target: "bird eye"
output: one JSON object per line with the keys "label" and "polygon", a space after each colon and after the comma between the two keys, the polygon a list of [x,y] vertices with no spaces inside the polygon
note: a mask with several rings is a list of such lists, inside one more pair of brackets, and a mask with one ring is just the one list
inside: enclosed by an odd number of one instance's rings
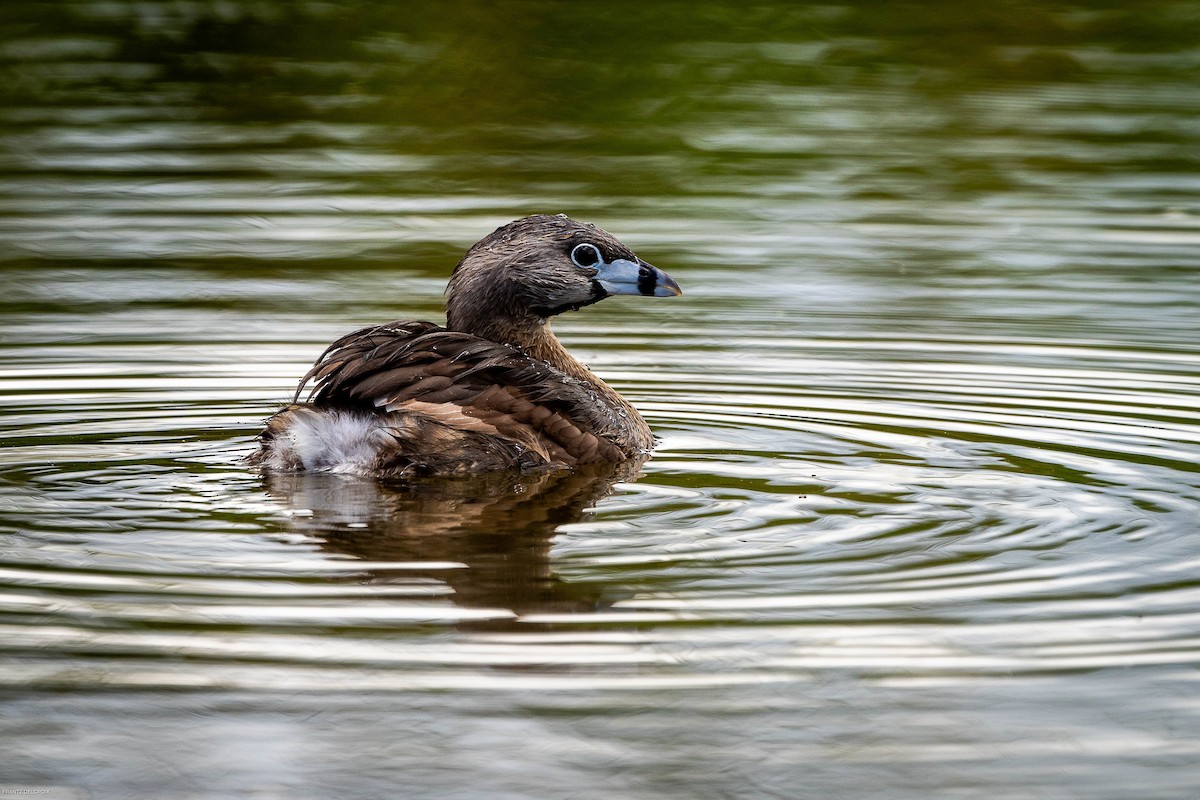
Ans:
{"label": "bird eye", "polygon": [[602,256],[599,250],[595,245],[588,243],[583,243],[574,247],[570,253],[570,257],[573,263],[579,267],[588,268],[593,267],[603,260]]}

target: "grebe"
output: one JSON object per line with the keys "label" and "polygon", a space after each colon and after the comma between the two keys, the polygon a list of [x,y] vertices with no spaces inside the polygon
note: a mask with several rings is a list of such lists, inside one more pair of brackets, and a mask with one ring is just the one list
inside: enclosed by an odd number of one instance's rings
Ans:
{"label": "grebe", "polygon": [[[559,215],[535,215],[504,225],[471,247],[454,270],[447,289],[447,326],[421,321],[400,321],[354,331],[333,343],[300,382],[293,402],[268,420],[253,461],[270,471],[322,471],[401,477],[621,462],[649,452],[655,440],[638,410],[567,352],[550,328],[550,317],[617,295],[670,296],[682,294],[675,279],[640,259],[606,230]],[[302,391],[311,383],[307,402],[300,402]]]}

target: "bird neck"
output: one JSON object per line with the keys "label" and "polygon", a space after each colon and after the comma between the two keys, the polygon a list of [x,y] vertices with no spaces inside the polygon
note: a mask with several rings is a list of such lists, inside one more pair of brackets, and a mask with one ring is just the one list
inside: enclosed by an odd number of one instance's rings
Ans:
{"label": "bird neck", "polygon": [[594,383],[598,382],[587,367],[571,356],[553,332],[548,320],[532,315],[518,316],[494,316],[482,323],[477,316],[469,325],[456,325],[457,321],[452,315],[447,326],[452,330],[459,330],[495,342],[515,347],[532,357],[545,362],[570,376]]}
{"label": "bird neck", "polygon": [[495,316],[482,323],[476,317],[469,326],[454,326],[458,320],[451,317],[448,327],[475,335],[485,339],[515,347],[533,358],[544,362],[573,378],[592,385],[598,393],[605,398],[610,406],[636,413],[631,405],[613,389],[567,351],[552,329],[549,320],[532,315],[519,316]]}
{"label": "bird neck", "polygon": [[652,446],[653,438],[646,422],[634,406],[620,394],[569,353],[551,330],[549,322],[545,321],[539,327],[539,332],[521,347],[531,357],[541,360],[577,380],[591,385],[607,407],[618,413],[631,427],[631,441],[637,442],[638,447],[644,449]]}
{"label": "bird neck", "polygon": [[[463,325],[464,318],[450,313],[447,327],[519,349],[531,358],[541,361],[573,379],[590,386],[599,401],[598,405],[589,407],[586,416],[599,434],[612,438],[632,453],[646,452],[654,445],[654,438],[649,425],[633,405],[568,352],[552,331],[548,320],[531,315],[501,315],[468,317],[470,324]],[[598,408],[606,408],[608,412],[598,412]]]}
{"label": "bird neck", "polygon": [[574,378],[594,384],[598,389],[612,391],[606,384],[593,374],[589,368],[571,355],[552,331],[549,321],[541,321],[536,330],[524,341],[517,345],[532,357],[545,362]]}

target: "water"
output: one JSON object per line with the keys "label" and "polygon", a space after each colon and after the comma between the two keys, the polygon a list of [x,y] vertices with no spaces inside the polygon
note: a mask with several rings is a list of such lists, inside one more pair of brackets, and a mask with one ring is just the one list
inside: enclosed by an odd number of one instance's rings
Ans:
{"label": "water", "polygon": [[[812,7],[462,5],[451,13],[360,3],[64,3],[54,8],[10,1],[0,13],[0,473],[1,783],[76,797],[608,797],[1181,798],[1200,788],[1200,421],[1200,123],[1200,33],[1192,4],[861,4]],[[533,211],[565,212],[601,224],[681,281],[682,299],[612,299],[555,325],[570,348],[643,409],[663,444],[638,475],[615,470],[449,482],[417,492],[328,475],[265,480],[243,466],[256,431],[328,342],[359,324],[440,316],[443,284],[462,250],[497,225]]]}

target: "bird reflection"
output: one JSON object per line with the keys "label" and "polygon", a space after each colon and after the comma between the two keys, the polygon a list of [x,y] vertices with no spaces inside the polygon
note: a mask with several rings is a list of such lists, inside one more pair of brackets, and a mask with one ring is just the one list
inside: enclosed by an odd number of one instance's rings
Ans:
{"label": "bird reflection", "polygon": [[[289,524],[294,531],[316,539],[324,550],[373,562],[414,562],[412,569],[370,569],[373,582],[429,576],[450,585],[455,603],[466,608],[502,608],[522,615],[537,612],[587,612],[606,606],[618,598],[605,596],[604,587],[594,584],[576,585],[563,582],[555,576],[551,556],[552,539],[560,526],[585,519],[590,509],[620,482],[635,479],[645,458],[618,464],[605,464],[528,474],[504,473],[400,483],[324,473],[271,474],[264,477],[267,493],[306,514],[293,516]],[[420,570],[419,563],[456,562],[467,568]]]}

